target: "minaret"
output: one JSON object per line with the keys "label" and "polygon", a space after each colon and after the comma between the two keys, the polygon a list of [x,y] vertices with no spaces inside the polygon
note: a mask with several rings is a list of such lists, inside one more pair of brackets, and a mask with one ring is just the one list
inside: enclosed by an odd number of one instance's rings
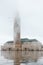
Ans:
{"label": "minaret", "polygon": [[18,13],[15,18],[14,29],[14,37],[15,49],[17,50],[21,50],[21,45],[20,34],[20,19]]}

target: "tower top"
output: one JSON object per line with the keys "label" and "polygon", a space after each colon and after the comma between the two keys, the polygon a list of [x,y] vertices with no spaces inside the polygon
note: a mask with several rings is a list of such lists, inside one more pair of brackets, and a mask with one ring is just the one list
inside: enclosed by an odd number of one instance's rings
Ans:
{"label": "tower top", "polygon": [[14,26],[14,32],[16,33],[20,33],[20,22],[19,13],[17,12],[16,14]]}
{"label": "tower top", "polygon": [[20,41],[20,21],[19,14],[17,13],[15,18],[14,27],[14,42],[16,43],[17,40]]}
{"label": "tower top", "polygon": [[20,24],[20,20],[19,13],[17,11],[15,18],[15,23],[16,21],[19,25]]}

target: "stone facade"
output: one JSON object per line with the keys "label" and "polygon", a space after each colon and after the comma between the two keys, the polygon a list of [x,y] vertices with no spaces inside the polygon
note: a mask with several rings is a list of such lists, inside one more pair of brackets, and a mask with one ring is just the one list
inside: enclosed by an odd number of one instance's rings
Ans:
{"label": "stone facade", "polygon": [[[38,42],[24,42],[23,46],[22,44],[22,49],[25,50],[29,50],[30,52],[30,50],[34,51],[37,50],[41,50],[41,44]],[[38,45],[38,43],[39,43],[39,44]]]}
{"label": "stone facade", "polygon": [[4,44],[4,47],[3,45],[2,49],[7,50],[21,50],[25,51],[23,50],[28,51],[35,51],[42,50],[42,46],[40,42],[38,40],[34,41],[36,40],[31,41],[28,39],[21,39],[21,43],[19,43],[17,42],[15,46],[14,42],[10,41],[8,44],[8,42]]}

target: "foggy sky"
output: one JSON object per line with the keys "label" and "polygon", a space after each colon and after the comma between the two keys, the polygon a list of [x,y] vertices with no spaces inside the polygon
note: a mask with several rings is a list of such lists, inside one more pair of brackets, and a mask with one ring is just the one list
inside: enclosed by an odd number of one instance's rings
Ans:
{"label": "foggy sky", "polygon": [[43,0],[0,0],[0,44],[4,44],[5,42],[9,40],[13,40],[14,38],[14,30],[13,32],[14,28],[13,25],[14,27],[14,20],[17,10],[19,12],[21,24],[21,37],[32,38],[38,39],[39,41],[43,43]]}

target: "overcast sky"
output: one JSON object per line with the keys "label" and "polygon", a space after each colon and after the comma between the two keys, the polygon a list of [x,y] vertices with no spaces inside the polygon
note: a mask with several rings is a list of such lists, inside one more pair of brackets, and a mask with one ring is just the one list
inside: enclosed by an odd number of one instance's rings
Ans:
{"label": "overcast sky", "polygon": [[43,43],[43,0],[0,0],[0,45],[4,44],[5,42],[9,40],[13,40],[14,38],[14,31],[13,33],[14,26],[13,28],[14,24],[14,20],[17,10],[19,12],[21,24],[21,37],[32,38],[34,38],[38,40]]}

